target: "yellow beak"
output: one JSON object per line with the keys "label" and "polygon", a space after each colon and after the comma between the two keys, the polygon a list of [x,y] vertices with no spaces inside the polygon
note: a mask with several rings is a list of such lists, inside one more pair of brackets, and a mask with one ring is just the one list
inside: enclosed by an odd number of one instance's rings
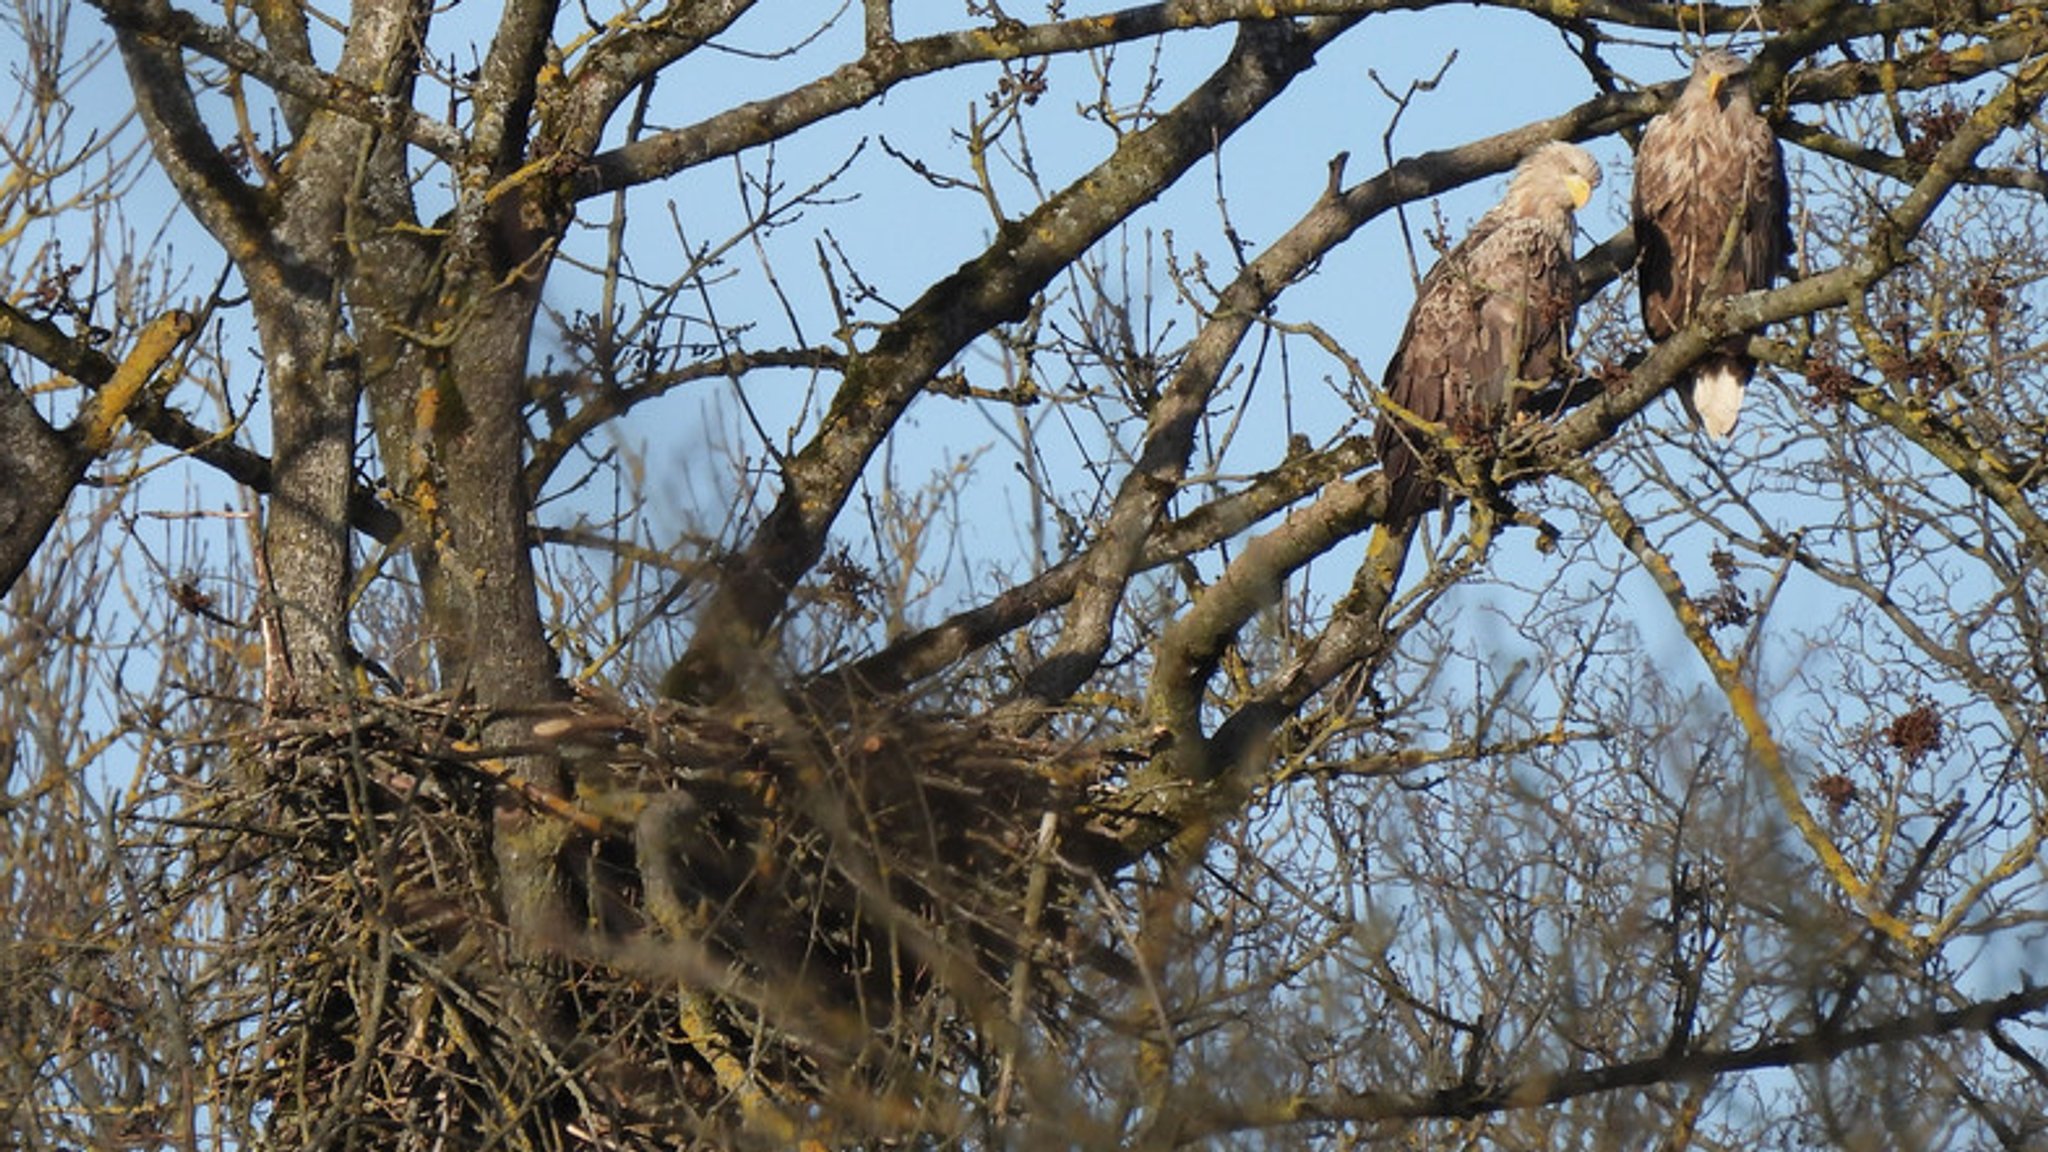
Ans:
{"label": "yellow beak", "polygon": [[1576,175],[1566,176],[1566,185],[1572,199],[1575,208],[1582,208],[1589,200],[1592,189],[1591,183]]}
{"label": "yellow beak", "polygon": [[1707,89],[1710,100],[1717,100],[1721,90],[1725,85],[1727,77],[1724,73],[1710,72],[1706,78]]}

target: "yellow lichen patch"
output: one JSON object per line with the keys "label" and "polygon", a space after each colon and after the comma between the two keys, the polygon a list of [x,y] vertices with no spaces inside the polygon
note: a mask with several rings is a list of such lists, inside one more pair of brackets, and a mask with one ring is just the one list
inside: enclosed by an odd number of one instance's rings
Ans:
{"label": "yellow lichen patch", "polygon": [[83,445],[94,457],[105,453],[111,445],[118,422],[147,382],[171,356],[179,343],[196,329],[197,321],[189,312],[174,310],[159,317],[144,328],[131,351],[81,415]]}
{"label": "yellow lichen patch", "polygon": [[485,204],[493,204],[525,183],[560,166],[562,159],[558,153],[551,152],[536,157],[492,185],[485,191],[483,199]]}
{"label": "yellow lichen patch", "polygon": [[994,60],[1004,60],[1016,58],[1022,54],[1019,46],[1014,43],[1001,27],[976,29],[967,33],[977,55]]}
{"label": "yellow lichen patch", "polygon": [[439,509],[438,490],[434,484],[423,477],[413,485],[413,503],[423,519],[433,520]]}
{"label": "yellow lichen patch", "polygon": [[415,431],[422,434],[431,433],[438,423],[441,403],[441,391],[438,382],[430,382],[419,390],[415,404],[414,423]]}

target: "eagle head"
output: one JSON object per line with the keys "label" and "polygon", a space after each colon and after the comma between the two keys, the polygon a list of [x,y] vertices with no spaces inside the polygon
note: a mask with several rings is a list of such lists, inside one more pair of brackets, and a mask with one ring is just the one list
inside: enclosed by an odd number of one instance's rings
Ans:
{"label": "eagle head", "polygon": [[1575,145],[1561,141],[1553,141],[1540,147],[1523,159],[1511,179],[1506,199],[1520,214],[1535,214],[1532,210],[1543,206],[1560,207],[1569,212],[1582,208],[1602,179],[1600,166],[1590,153]]}
{"label": "eagle head", "polygon": [[1702,52],[1694,63],[1692,83],[1702,88],[1707,100],[1718,104],[1723,102],[1724,93],[1732,94],[1746,86],[1750,69],[1749,62],[1731,51],[1716,48]]}

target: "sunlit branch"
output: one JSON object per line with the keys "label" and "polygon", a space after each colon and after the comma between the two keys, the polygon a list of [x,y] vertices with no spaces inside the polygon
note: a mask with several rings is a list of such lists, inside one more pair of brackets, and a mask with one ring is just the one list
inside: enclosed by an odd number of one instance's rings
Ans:
{"label": "sunlit branch", "polygon": [[1885,909],[1870,881],[1858,874],[1807,806],[1799,786],[1741,665],[1721,651],[1704,616],[1668,558],[1656,548],[1625,503],[1590,464],[1576,461],[1563,473],[1589,493],[1614,538],[1628,549],[1663,594],[1675,620],[1706,665],[1745,735],[1752,759],[1774,791],[1784,815],[1812,851],[1833,883],[1848,897],[1868,923],[1883,932],[1910,955],[1921,956],[1929,945],[1912,927]]}
{"label": "sunlit branch", "polygon": [[1614,733],[1601,729],[1566,731],[1561,729],[1513,739],[1490,741],[1466,740],[1435,748],[1405,748],[1336,760],[1322,759],[1292,759],[1282,764],[1270,779],[1269,788],[1304,779],[1329,778],[1371,778],[1407,775],[1428,768],[1493,759],[1505,759],[1579,743],[1597,742],[1612,739]]}

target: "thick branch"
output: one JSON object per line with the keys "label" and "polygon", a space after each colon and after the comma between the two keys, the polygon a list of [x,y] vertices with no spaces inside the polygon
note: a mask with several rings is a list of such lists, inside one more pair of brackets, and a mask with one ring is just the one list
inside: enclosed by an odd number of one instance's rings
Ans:
{"label": "thick branch", "polygon": [[55,523],[86,466],[86,458],[79,448],[52,428],[0,367],[0,597],[5,595],[28,564]]}
{"label": "thick branch", "polygon": [[253,263],[269,258],[269,218],[255,191],[241,181],[204,125],[174,42],[137,28],[164,18],[172,11],[160,0],[126,0],[101,6],[114,28],[137,108],[149,135],[153,153],[188,209],[246,271]]}
{"label": "thick branch", "polygon": [[116,427],[149,382],[196,326],[192,315],[175,310],[148,324],[138,335],[127,357],[111,371],[62,435],[48,425],[10,379],[0,375],[0,596],[10,589],[58,518],[89,464],[111,448]]}
{"label": "thick branch", "polygon": [[528,120],[544,70],[543,65],[557,7],[555,0],[515,0],[503,6],[499,23],[471,99],[477,111],[471,137],[464,150],[472,160],[483,160],[495,175],[517,169],[527,146]]}
{"label": "thick branch", "polygon": [[264,34],[277,42],[270,51],[159,0],[92,0],[111,24],[127,35],[188,49],[262,81],[280,94],[294,136],[303,129],[306,103],[364,123],[383,126],[402,135],[409,142],[446,160],[458,155],[462,142],[456,130],[370,88],[328,74],[313,66],[304,45],[302,17],[294,12],[271,11],[297,6],[268,2],[257,5]]}
{"label": "thick branch", "polygon": [[629,93],[654,79],[667,67],[711,40],[754,6],[754,0],[672,0],[660,14],[604,35],[577,61],[566,81],[542,86],[540,135],[549,147],[562,148],[577,156],[594,152],[613,113]]}
{"label": "thick branch", "polygon": [[[299,77],[321,78],[315,68],[305,11],[299,0],[256,0],[253,6],[263,38],[269,50],[261,58],[264,64],[273,63]],[[294,138],[303,133],[313,112],[314,102],[259,74],[276,89],[287,132]],[[258,75],[245,66],[241,71],[250,75]],[[239,45],[227,45],[227,50],[234,50]]]}

